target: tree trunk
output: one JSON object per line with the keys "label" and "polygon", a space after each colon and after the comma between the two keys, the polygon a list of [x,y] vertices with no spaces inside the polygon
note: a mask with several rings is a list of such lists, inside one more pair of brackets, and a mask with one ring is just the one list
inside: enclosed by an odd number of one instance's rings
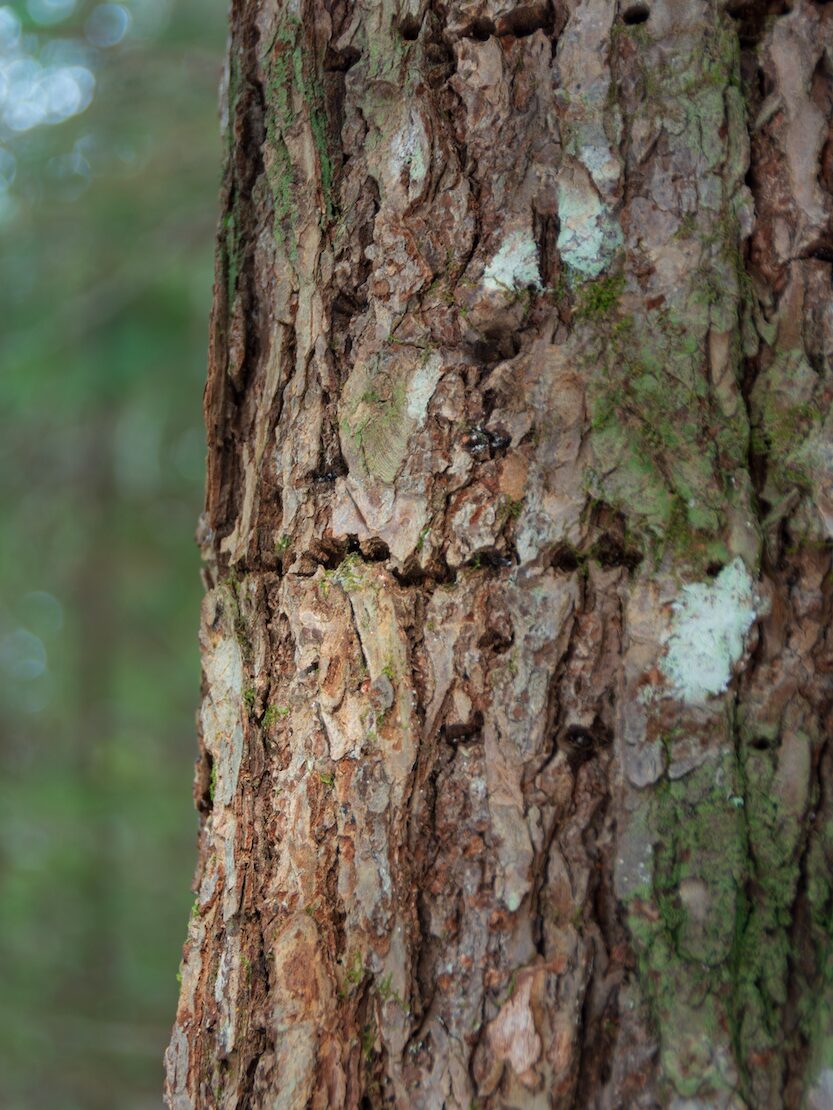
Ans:
{"label": "tree trunk", "polygon": [[206,402],[209,444],[207,506],[200,530],[207,586],[201,629],[204,675],[196,797],[203,820],[176,1027],[167,1056],[169,1107],[186,1108],[820,1107],[833,1107],[833,874],[831,543],[833,532],[833,5],[655,0],[560,0],[505,9],[496,1],[234,0],[228,76],[227,154]]}

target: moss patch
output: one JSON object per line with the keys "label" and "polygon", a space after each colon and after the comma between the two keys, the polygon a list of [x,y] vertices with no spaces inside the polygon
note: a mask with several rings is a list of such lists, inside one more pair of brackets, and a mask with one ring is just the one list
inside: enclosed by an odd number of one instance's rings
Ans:
{"label": "moss patch", "polygon": [[298,115],[293,106],[293,94],[297,93],[303,104],[318,162],[318,178],[323,204],[322,218],[329,222],[335,217],[334,172],[328,137],[329,126],[318,60],[303,40],[302,26],[297,17],[287,15],[282,19],[277,33],[264,59],[266,75],[266,104],[265,121],[267,148],[264,158],[267,178],[273,199],[275,236],[284,246],[291,259],[295,258],[297,250],[293,230],[298,218],[296,196],[301,174],[295,172],[289,140],[293,129],[298,127]]}
{"label": "moss patch", "polygon": [[[725,412],[711,395],[705,351],[707,326],[694,305],[688,310],[657,309],[638,320],[615,310],[623,289],[620,279],[608,278],[584,287],[578,299],[578,327],[596,333],[586,341],[586,364],[594,370],[587,385],[594,464],[588,476],[589,492],[627,514],[646,547],[660,553],[669,546],[692,563],[705,565],[708,549],[726,527],[726,506],[737,503],[739,495],[731,476],[745,468],[749,432],[742,405]],[[739,366],[740,350],[732,352]]]}

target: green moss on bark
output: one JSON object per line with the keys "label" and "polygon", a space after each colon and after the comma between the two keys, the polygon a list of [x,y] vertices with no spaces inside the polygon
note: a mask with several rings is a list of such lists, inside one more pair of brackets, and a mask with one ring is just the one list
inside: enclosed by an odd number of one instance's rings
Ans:
{"label": "green moss on bark", "polygon": [[319,61],[304,40],[301,22],[294,16],[287,15],[282,20],[278,31],[263,60],[266,77],[265,123],[267,146],[265,157],[267,179],[273,200],[275,235],[293,261],[297,252],[294,229],[300,216],[296,199],[298,184],[303,175],[296,172],[291,152],[291,136],[298,127],[299,117],[292,96],[296,92],[303,105],[318,163],[318,180],[322,201],[322,220],[331,221],[335,216],[334,173],[328,138],[328,126],[323,87],[319,73]]}

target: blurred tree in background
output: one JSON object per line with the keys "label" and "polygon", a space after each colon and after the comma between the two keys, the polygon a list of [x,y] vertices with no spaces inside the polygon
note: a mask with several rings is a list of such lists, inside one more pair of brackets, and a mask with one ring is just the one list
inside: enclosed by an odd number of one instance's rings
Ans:
{"label": "blurred tree in background", "polygon": [[121,4],[30,0],[0,7],[0,411],[2,415],[0,597],[0,1104],[9,1108],[140,1108],[160,1105],[161,1055],[175,1006],[178,952],[186,916],[195,824],[188,819],[199,668],[195,635],[200,588],[193,532],[202,497],[204,451],[201,409],[220,149],[216,102],[226,15],[222,0],[126,0]]}

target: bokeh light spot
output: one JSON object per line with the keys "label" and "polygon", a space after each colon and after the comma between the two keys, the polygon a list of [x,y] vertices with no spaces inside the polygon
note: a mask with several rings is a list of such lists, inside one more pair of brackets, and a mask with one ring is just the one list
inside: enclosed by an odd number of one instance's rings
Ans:
{"label": "bokeh light spot", "polygon": [[123,4],[105,3],[95,8],[89,17],[86,24],[86,35],[90,42],[99,47],[106,48],[114,46],[121,42],[129,31],[131,22],[131,16],[127,8]]}
{"label": "bokeh light spot", "polygon": [[12,679],[18,681],[30,681],[45,673],[47,664],[46,650],[40,638],[21,626],[0,640],[0,668]]}
{"label": "bokeh light spot", "polygon": [[27,8],[30,15],[34,21],[43,25],[49,25],[61,22],[71,14],[75,7],[76,0],[28,0]]}

